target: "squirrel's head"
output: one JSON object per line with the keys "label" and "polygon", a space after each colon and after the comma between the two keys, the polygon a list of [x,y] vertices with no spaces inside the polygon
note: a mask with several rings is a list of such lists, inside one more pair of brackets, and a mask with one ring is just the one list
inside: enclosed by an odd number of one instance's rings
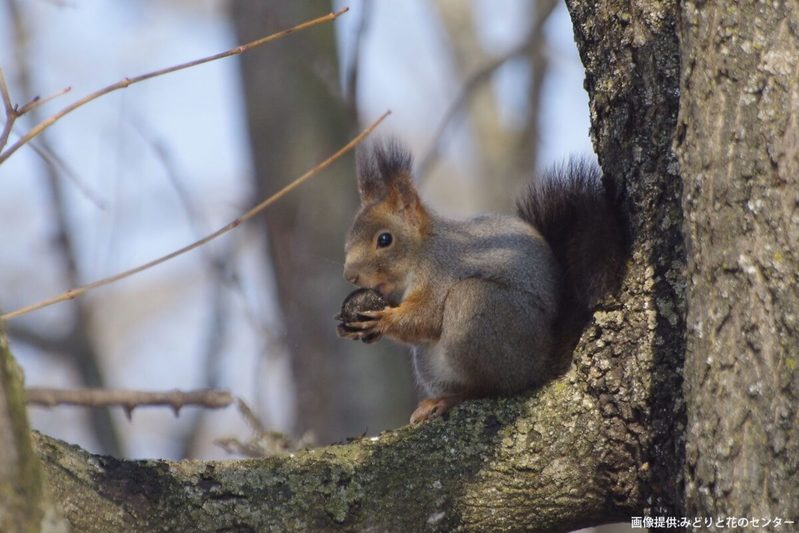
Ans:
{"label": "squirrel's head", "polygon": [[346,237],[344,278],[355,285],[375,289],[392,305],[398,304],[407,288],[429,228],[429,218],[413,184],[411,173],[411,154],[395,141],[358,148],[357,157],[358,188],[362,205]]}

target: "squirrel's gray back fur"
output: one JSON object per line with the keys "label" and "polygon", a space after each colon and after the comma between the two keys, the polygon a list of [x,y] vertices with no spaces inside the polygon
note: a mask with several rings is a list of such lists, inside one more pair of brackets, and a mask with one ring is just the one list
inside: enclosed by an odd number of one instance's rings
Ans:
{"label": "squirrel's gray back fur", "polygon": [[465,221],[450,220],[431,214],[431,229],[427,248],[416,268],[416,273],[436,294],[432,299],[441,303],[442,336],[438,342],[414,347],[414,367],[421,385],[432,395],[464,392],[477,395],[512,394],[541,384],[552,376],[553,327],[557,311],[557,265],[548,245],[536,230],[517,217],[500,215],[481,215]]}
{"label": "squirrel's gray back fur", "polygon": [[555,313],[557,305],[557,295],[554,291],[557,278],[555,261],[548,244],[536,230],[518,217],[495,214],[482,214],[466,220],[450,220],[431,213],[431,233],[426,254],[419,265],[420,270],[429,267],[429,273],[424,274],[431,279],[440,278],[434,285],[444,288],[459,280],[470,278],[477,278],[536,295],[542,306]]}
{"label": "squirrel's gray back fur", "polygon": [[[518,216],[482,215],[463,221],[453,221],[432,214],[429,249],[418,266],[422,277],[433,281],[433,291],[450,291],[460,280],[477,279],[493,283],[506,291],[507,310],[501,306],[488,310],[477,331],[496,329],[491,345],[475,348],[485,354],[481,358],[473,354],[472,361],[490,361],[476,372],[484,380],[489,391],[511,393],[541,384],[570,363],[569,354],[598,300],[619,283],[623,274],[626,242],[615,193],[609,185],[603,183],[601,170],[596,164],[584,159],[573,159],[550,170],[533,181],[518,202]],[[414,365],[421,382],[432,395],[458,389],[456,383],[439,383],[443,363],[436,360],[439,351],[446,349],[451,359],[454,351],[444,338],[441,346],[419,347],[415,350]],[[471,351],[482,340],[475,334],[461,350]],[[457,330],[479,325],[462,323],[462,318],[450,328]],[[524,335],[507,328],[527,328]],[[461,368],[470,359],[461,356]],[[485,306],[493,305],[489,298],[485,300]],[[473,283],[471,290],[480,290]]]}

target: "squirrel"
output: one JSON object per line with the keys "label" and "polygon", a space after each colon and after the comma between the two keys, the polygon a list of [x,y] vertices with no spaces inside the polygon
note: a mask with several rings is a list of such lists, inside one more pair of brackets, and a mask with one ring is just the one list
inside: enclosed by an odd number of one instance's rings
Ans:
{"label": "squirrel", "polygon": [[533,180],[517,203],[517,216],[485,214],[461,221],[442,218],[421,201],[413,182],[411,153],[394,140],[359,147],[356,156],[357,177],[361,206],[346,237],[344,278],[352,284],[377,291],[388,305],[381,310],[359,312],[359,319],[338,330],[340,336],[372,343],[384,335],[411,346],[415,377],[426,395],[411,416],[411,424],[437,417],[465,400],[515,394],[541,386],[560,372],[565,352],[568,358],[599,299],[620,284],[626,260],[627,248],[619,197],[596,163],[574,158]]}

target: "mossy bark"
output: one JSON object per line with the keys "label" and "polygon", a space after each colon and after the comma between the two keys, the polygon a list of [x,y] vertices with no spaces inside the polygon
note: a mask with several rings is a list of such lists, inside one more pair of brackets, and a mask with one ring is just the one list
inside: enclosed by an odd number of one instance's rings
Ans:
{"label": "mossy bark", "polygon": [[32,449],[22,386],[22,372],[9,352],[5,335],[0,331],[0,531],[37,531],[42,517],[41,507],[42,487],[41,472],[38,459]]}
{"label": "mossy bark", "polygon": [[234,461],[125,461],[91,455],[77,448],[44,436],[37,436],[37,447],[47,470],[47,478],[77,531],[218,531],[366,531],[450,531],[458,529],[477,531],[512,531],[516,530],[543,531],[567,530],[614,518],[622,519],[625,513],[608,499],[607,481],[598,466],[614,444],[601,436],[602,417],[594,400],[581,388],[560,380],[528,398],[476,402],[455,411],[449,418],[418,427],[406,427],[380,436],[281,457]]}

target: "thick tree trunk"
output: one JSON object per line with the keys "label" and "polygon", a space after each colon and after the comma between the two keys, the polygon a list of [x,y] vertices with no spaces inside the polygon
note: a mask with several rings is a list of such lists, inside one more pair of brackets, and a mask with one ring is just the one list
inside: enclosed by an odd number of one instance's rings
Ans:
{"label": "thick tree trunk", "polygon": [[689,247],[688,316],[685,395],[688,408],[686,498],[688,515],[742,518],[779,518],[799,522],[799,7],[794,1],[767,4],[685,2],[681,31],[683,73],[679,134],[676,144],[685,185],[683,201]]}
{"label": "thick tree trunk", "polygon": [[[569,372],[528,397],[470,402],[440,420],[341,445],[262,460],[211,462],[122,461],[92,455],[44,436],[35,441],[53,495],[78,531],[218,530],[560,531],[638,516],[730,516],[799,520],[797,410],[797,191],[799,130],[797,13],[784,5],[772,12],[711,4],[570,0],[576,37],[587,72],[595,143],[605,171],[622,191],[633,248],[623,289],[599,308],[578,346]],[[682,396],[682,367],[688,341],[685,394],[688,418]],[[682,245],[684,205],[689,246]],[[18,402],[18,391],[5,397]]]}
{"label": "thick tree trunk", "polygon": [[[605,377],[598,378],[599,398],[620,413],[613,422],[633,434],[638,447],[635,455],[640,492],[635,502],[651,501],[647,509],[638,508],[637,513],[676,514],[681,508],[680,482],[683,458],[684,405],[680,393],[684,346],[684,247],[682,238],[681,183],[676,158],[671,149],[679,103],[679,42],[677,33],[678,1],[647,2],[568,0],[578,48],[586,70],[585,88],[589,92],[594,145],[606,176],[615,181],[623,196],[633,241],[633,255],[619,311],[625,320],[625,334],[611,340],[609,351],[623,356],[614,358],[606,374],[616,377],[608,383]],[[630,395],[637,399],[630,414],[615,404]]]}

